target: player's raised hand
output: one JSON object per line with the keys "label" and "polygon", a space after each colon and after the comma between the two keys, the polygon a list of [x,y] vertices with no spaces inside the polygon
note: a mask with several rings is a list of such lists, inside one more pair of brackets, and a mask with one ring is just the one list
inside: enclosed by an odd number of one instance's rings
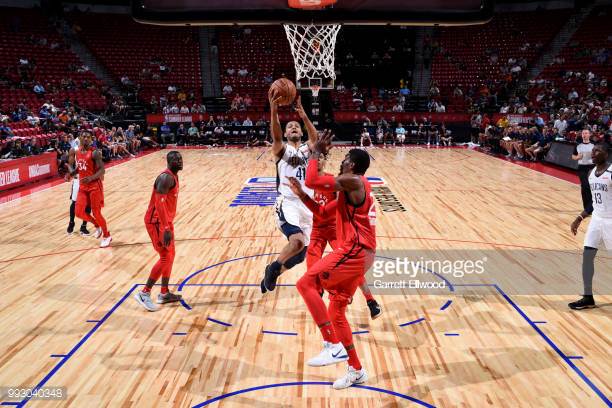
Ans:
{"label": "player's raised hand", "polygon": [[279,105],[280,102],[283,97],[278,95],[278,94],[275,89],[274,91],[271,90],[268,94],[269,101],[271,109],[276,109]]}
{"label": "player's raised hand", "polygon": [[303,119],[307,118],[307,116],[301,103],[301,97],[299,94],[298,96],[295,103],[295,110],[298,114],[301,119]]}
{"label": "player's raised hand", "polygon": [[331,143],[334,137],[334,136],[331,130],[325,130],[323,134],[319,136],[318,140],[314,145],[314,151],[324,155],[328,153],[331,148]]}

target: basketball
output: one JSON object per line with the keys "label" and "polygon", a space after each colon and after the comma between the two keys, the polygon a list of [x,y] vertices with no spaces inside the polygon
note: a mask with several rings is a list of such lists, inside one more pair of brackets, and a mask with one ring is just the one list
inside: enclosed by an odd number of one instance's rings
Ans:
{"label": "basketball", "polygon": [[278,96],[283,96],[278,105],[284,106],[292,104],[296,97],[297,91],[294,83],[290,80],[286,78],[280,78],[273,83],[270,87],[268,93],[270,95],[275,94]]}

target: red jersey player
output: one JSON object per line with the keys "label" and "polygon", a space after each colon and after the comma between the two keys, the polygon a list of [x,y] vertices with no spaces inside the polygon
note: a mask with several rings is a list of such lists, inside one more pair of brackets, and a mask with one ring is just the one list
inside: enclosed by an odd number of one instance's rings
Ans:
{"label": "red jersey player", "polygon": [[134,294],[135,299],[148,311],[157,311],[158,307],[153,304],[150,295],[152,287],[161,276],[161,292],[158,296],[157,303],[162,304],[180,301],[182,297],[169,291],[168,286],[175,255],[174,232],[173,222],[176,214],[179,186],[178,173],[183,167],[182,155],[177,151],[172,151],[167,154],[167,169],[158,176],[155,182],[147,211],[144,218],[146,228],[151,239],[154,248],[158,253],[160,258],[151,271],[144,289]]}
{"label": "red jersey player", "polygon": [[[336,212],[337,202],[336,197],[337,193],[329,191],[315,190],[314,199],[311,199],[303,190],[298,180],[291,177],[289,179],[291,189],[301,200],[313,214],[313,225],[306,257],[307,266],[307,270],[311,268],[316,262],[322,258],[325,248],[329,242],[332,249],[336,249],[339,245],[336,235]],[[370,311],[371,318],[376,319],[382,314],[382,310],[378,303],[374,298],[364,278],[360,286],[361,291],[366,299],[367,304]],[[320,175],[329,176],[333,174],[322,172],[326,161],[326,157],[320,157],[318,163],[318,170]],[[319,291],[322,295],[322,289],[319,285]]]}
{"label": "red jersey player", "polygon": [[[113,240],[107,228],[106,221],[102,215],[101,210],[104,205],[103,184],[102,182],[105,171],[101,153],[92,146],[93,133],[88,130],[82,130],[79,137],[80,141],[80,146],[76,149],[71,149],[69,153],[69,169],[70,175],[74,176],[78,172],[80,180],[80,184],[76,204],[76,216],[86,221],[90,222],[95,226],[96,230],[94,234],[95,238],[99,238],[102,236],[100,247],[108,247]],[[87,207],[91,207],[91,215],[86,212]]]}
{"label": "red jersey player", "polygon": [[[363,282],[365,274],[374,261],[376,245],[375,226],[375,206],[369,183],[364,175],[370,165],[370,157],[366,151],[358,149],[351,149],[342,162],[340,175],[336,177],[318,175],[318,160],[321,155],[326,153],[331,143],[331,134],[328,130],[314,145],[312,154],[307,168],[306,185],[311,188],[324,191],[338,191],[336,218],[338,247],[314,264],[296,284],[298,289],[323,336],[324,347],[320,354],[308,361],[309,366],[324,366],[348,360],[348,373],[333,383],[333,389],[341,389],[367,381],[367,374],[362,367],[353,344],[351,328],[346,318],[346,308],[358,286]],[[329,294],[329,310],[317,290],[317,277],[323,287]]]}

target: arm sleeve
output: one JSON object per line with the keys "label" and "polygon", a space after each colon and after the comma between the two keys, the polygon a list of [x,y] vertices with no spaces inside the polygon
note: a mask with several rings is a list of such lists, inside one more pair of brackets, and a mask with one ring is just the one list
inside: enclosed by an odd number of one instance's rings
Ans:
{"label": "arm sleeve", "polygon": [[154,194],[155,204],[155,208],[161,225],[164,231],[170,229],[168,213],[166,202],[167,194],[163,194],[156,192]]}
{"label": "arm sleeve", "polygon": [[318,160],[314,159],[309,161],[306,173],[306,177],[305,184],[308,188],[320,190],[325,191],[335,191],[335,178],[332,176],[322,176],[318,174]]}

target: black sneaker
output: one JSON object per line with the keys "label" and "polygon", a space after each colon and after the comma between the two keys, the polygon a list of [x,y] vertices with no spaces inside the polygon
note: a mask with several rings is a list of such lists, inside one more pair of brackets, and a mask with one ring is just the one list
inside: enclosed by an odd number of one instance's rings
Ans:
{"label": "black sneaker", "polygon": [[584,295],[580,300],[568,304],[569,308],[575,310],[579,310],[591,308],[595,308],[596,306],[593,296],[588,296]]}
{"label": "black sneaker", "polygon": [[91,235],[90,231],[88,231],[86,227],[82,226],[80,229],[80,235],[83,236],[89,236]]}
{"label": "black sneaker", "polygon": [[69,223],[67,230],[67,234],[73,234],[74,230],[75,223]]}
{"label": "black sneaker", "polygon": [[276,282],[281,273],[279,267],[278,270],[273,270],[272,263],[266,266],[264,278],[262,282],[262,286],[268,291],[273,291],[276,286]]}
{"label": "black sneaker", "polygon": [[376,319],[382,315],[382,309],[378,303],[374,300],[367,300],[367,305],[370,311],[371,317],[372,320]]}
{"label": "black sneaker", "polygon": [[179,302],[182,298],[182,296],[180,295],[169,292],[165,293],[166,294],[159,293],[157,299],[157,303],[160,304]]}
{"label": "black sneaker", "polygon": [[267,290],[264,283],[264,279],[262,279],[262,281],[260,283],[260,289],[262,294],[264,294],[268,291]]}

